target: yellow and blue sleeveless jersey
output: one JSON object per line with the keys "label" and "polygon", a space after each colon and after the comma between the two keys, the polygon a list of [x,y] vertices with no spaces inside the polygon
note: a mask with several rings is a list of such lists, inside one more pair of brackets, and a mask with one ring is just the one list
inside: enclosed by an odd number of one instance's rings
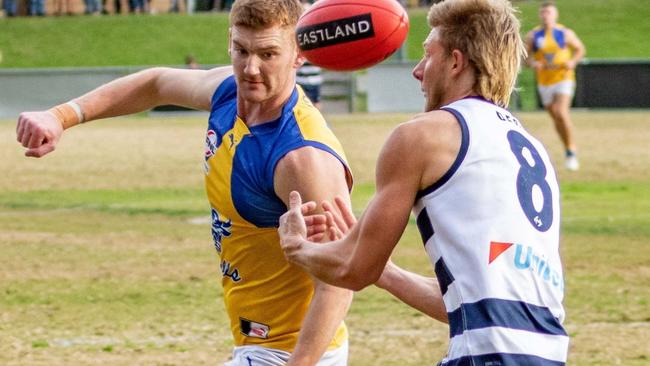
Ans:
{"label": "yellow and blue sleeveless jersey", "polygon": [[[216,249],[220,256],[225,305],[230,319],[235,345],[258,345],[292,352],[297,340],[299,331],[313,294],[313,283],[308,274],[286,261],[280,246],[277,230],[279,218],[287,209],[284,203],[275,193],[273,179],[276,165],[288,152],[308,145],[329,152],[341,161],[351,178],[341,145],[327,125],[319,111],[311,104],[300,88],[296,87],[277,120],[250,127],[237,115],[237,89],[235,79],[231,76],[220,85],[213,96],[205,149],[206,188],[212,215],[212,234]],[[342,322],[330,346],[330,350],[339,346],[347,339],[347,329]]]}
{"label": "yellow and blue sleeveless jersey", "polygon": [[567,28],[559,24],[553,28],[549,29],[539,26],[533,29],[533,40],[532,49],[535,60],[543,63],[545,67],[537,72],[537,80],[540,85],[546,86],[567,80],[575,80],[574,70],[566,68],[564,65],[572,58],[572,51],[566,42],[566,36]]}

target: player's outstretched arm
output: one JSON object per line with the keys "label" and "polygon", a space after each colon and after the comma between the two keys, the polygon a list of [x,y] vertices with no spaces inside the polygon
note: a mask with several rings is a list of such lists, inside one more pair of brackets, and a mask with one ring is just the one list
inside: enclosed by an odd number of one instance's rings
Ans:
{"label": "player's outstretched arm", "polygon": [[[322,245],[305,240],[306,232],[300,207],[301,201],[297,193],[292,194],[292,209],[282,217],[279,231],[285,256],[292,262],[301,266],[314,276],[330,284],[357,290],[374,283],[380,278],[392,251],[402,234],[418,191],[427,187],[438,180],[449,170],[459,151],[461,133],[459,125],[453,116],[447,112],[437,111],[416,118],[415,122],[402,125],[391,134],[380,155],[377,167],[377,192],[359,221],[343,239]],[[389,265],[386,276],[379,284],[407,303],[441,321],[445,321],[444,308],[437,284],[431,279],[397,270]]]}
{"label": "player's outstretched arm", "polygon": [[314,276],[330,284],[355,290],[359,290],[377,281],[394,247],[400,238],[407,223],[420,181],[422,167],[418,155],[411,154],[410,136],[416,132],[408,127],[400,126],[391,134],[378,159],[377,172],[377,192],[357,224],[353,226],[347,236],[341,240],[322,245],[308,242],[298,229],[294,222],[302,219],[299,209],[292,209],[281,220],[280,234],[283,248],[288,259],[304,268]]}
{"label": "player's outstretched arm", "polygon": [[54,150],[64,130],[81,123],[103,118],[125,115],[140,112],[162,104],[174,104],[201,110],[209,110],[211,97],[217,86],[233,72],[229,66],[210,70],[191,70],[164,68],[152,68],[117,79],[71,101],[54,107],[47,111],[24,112],[19,115],[17,126],[17,139],[27,150],[25,156],[40,157]]}
{"label": "player's outstretched arm", "polygon": [[[341,162],[331,154],[322,150],[310,147],[305,147],[290,152],[279,162],[274,175],[274,182],[276,194],[289,206],[295,207],[295,193],[290,204],[290,191],[300,191],[307,200],[319,203],[325,200],[332,200],[336,196],[345,197],[346,204],[350,206],[349,189],[346,179],[346,172]],[[314,279],[314,293],[308,310],[303,321],[298,340],[288,365],[315,365],[326,350],[347,312],[352,300],[352,292],[348,290],[329,285]],[[301,202],[297,207],[300,217],[299,226],[296,230],[304,229],[303,233],[306,238],[309,233],[302,216],[302,210],[305,209]]]}
{"label": "player's outstretched arm", "polygon": [[[379,279],[375,285],[387,291],[408,305],[439,321],[447,323],[448,319],[439,284],[435,278],[423,276],[406,270],[396,265],[389,259]],[[335,202],[337,210],[328,202],[323,203],[323,208],[327,216],[317,218],[313,215],[305,217],[308,239],[310,235],[329,232],[328,236],[334,240],[341,239],[357,221],[351,210],[343,204],[341,198],[337,197]],[[303,215],[309,212],[307,204],[303,204],[302,211]]]}

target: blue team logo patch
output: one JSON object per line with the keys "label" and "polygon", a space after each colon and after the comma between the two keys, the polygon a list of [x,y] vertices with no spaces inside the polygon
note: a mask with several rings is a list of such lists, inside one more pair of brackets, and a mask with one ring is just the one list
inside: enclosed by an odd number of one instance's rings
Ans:
{"label": "blue team logo patch", "polygon": [[543,56],[547,64],[552,64],[555,57],[555,54],[553,53],[544,53]]}
{"label": "blue team logo patch", "polygon": [[231,236],[231,230],[232,224],[230,219],[222,221],[218,212],[214,209],[211,210],[212,223],[211,228],[214,244],[216,249],[219,254],[222,250],[222,246],[221,244],[223,237],[227,237]]}

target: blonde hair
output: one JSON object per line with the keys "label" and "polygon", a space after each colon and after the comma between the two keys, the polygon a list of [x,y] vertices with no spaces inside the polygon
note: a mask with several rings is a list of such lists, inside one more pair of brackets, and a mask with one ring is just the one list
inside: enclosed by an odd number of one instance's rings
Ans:
{"label": "blonde hair", "polygon": [[517,75],[520,69],[522,59],[526,58],[526,51],[520,35],[520,23],[515,15],[516,11],[508,0],[446,0],[431,7],[428,16],[429,25],[433,28],[437,28],[440,42],[449,54],[456,48],[468,57],[470,64],[475,68],[476,78],[474,89],[478,94],[500,106],[506,107],[508,103],[516,82]]}
{"label": "blonde hair", "polygon": [[284,27],[295,27],[301,14],[303,13],[303,6],[299,0],[237,0],[234,3],[230,13],[230,26],[244,26],[256,29],[266,28],[277,25]]}

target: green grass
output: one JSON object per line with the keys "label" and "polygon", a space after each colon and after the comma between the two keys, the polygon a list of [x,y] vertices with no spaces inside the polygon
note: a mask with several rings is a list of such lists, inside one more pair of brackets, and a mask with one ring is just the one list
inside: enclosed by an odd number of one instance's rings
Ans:
{"label": "green grass", "polygon": [[4,59],[0,66],[6,68],[109,66],[140,65],[182,65],[187,54],[193,54],[201,64],[229,64],[229,57],[227,53],[228,25],[227,13],[206,13],[190,17],[175,14],[152,16],[59,17],[37,18],[16,18],[0,20],[0,49],[3,53]]}
{"label": "green grass", "polygon": [[56,196],[52,195],[51,191],[44,191],[14,192],[8,193],[0,192],[0,205],[13,209],[36,210],[58,209],[69,210],[86,210],[130,214],[157,214],[173,216],[185,216],[203,214],[207,206],[202,189],[187,190],[173,189],[150,189],[148,190],[86,190],[58,191]]}

